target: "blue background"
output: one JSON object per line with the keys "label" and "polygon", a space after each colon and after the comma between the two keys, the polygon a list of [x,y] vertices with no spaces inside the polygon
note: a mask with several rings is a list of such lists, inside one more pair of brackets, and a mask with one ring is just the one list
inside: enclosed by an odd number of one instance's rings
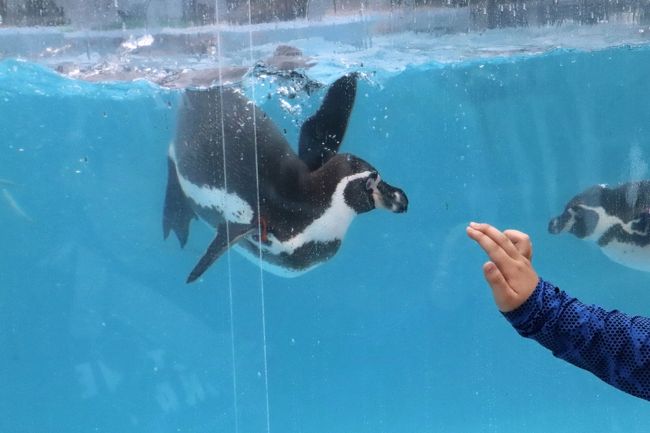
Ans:
{"label": "blue background", "polygon": [[[265,273],[235,253],[218,261],[198,284],[186,285],[183,281],[213,236],[205,225],[195,222],[185,251],[173,238],[162,240],[161,214],[166,178],[166,150],[173,135],[179,94],[141,82],[95,85],[62,78],[40,66],[11,60],[0,62],[0,178],[4,179],[0,204],[0,432],[141,432],[266,431],[267,424],[261,288],[263,283],[271,432],[321,432],[643,432],[650,421],[647,403],[619,392],[585,372],[556,359],[544,349],[518,336],[496,310],[480,270],[485,257],[464,235],[467,222],[477,220],[528,231],[535,244],[535,265],[540,274],[586,302],[650,316],[650,275],[612,263],[593,245],[567,235],[550,236],[546,225],[573,195],[596,183],[616,183],[647,177],[650,49],[623,47],[593,52],[556,51],[545,55],[409,67],[398,73],[366,70],[342,150],[359,155],[377,167],[385,180],[404,189],[410,198],[409,213],[398,215],[377,211],[356,218],[337,257],[300,278],[284,279]],[[316,109],[324,91],[297,99],[303,107],[300,117],[283,112],[270,84],[249,79],[259,103],[295,143],[300,122]]]}

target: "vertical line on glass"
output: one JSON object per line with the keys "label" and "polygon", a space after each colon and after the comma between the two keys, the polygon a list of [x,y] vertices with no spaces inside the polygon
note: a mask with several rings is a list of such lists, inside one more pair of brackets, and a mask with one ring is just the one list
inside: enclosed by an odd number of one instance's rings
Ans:
{"label": "vertical line on glass", "polygon": [[[229,296],[230,330],[231,338],[232,375],[233,393],[233,399],[234,421],[235,433],[239,433],[239,417],[237,399],[237,381],[235,340],[234,309],[231,258],[231,249],[227,248],[227,259]],[[219,22],[219,0],[215,0],[215,19],[217,43],[217,60],[220,101],[220,122],[222,142],[222,149],[224,184],[224,191],[228,194],[228,183],[226,157],[226,146],[223,103],[223,84],[221,54],[221,46]],[[228,220],[226,218],[226,235],[228,244],[230,244],[230,233]]]}
{"label": "vertical line on glass", "polygon": [[[269,397],[268,374],[267,345],[265,307],[264,279],[261,244],[258,250],[259,262],[260,284],[261,312],[262,320],[264,375],[266,414],[266,423],[267,433],[270,433],[270,410]],[[258,237],[261,243],[262,237],[260,206],[259,170],[257,133],[256,118],[256,108],[255,85],[254,77],[251,80],[251,92],[253,116],[254,157],[255,161],[256,184],[257,202]],[[251,67],[254,64],[253,54],[252,25],[252,13],[251,0],[248,0],[249,42],[249,54]]]}

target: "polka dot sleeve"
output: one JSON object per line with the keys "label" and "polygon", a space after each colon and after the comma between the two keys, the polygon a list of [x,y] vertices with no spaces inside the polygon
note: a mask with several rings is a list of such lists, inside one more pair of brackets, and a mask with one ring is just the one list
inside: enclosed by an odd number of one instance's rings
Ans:
{"label": "polka dot sleeve", "polygon": [[595,305],[586,305],[571,297],[549,282],[541,280],[528,300],[517,309],[504,315],[522,336],[533,339],[552,351],[555,356],[591,372],[606,382],[628,393],[650,401],[650,318],[637,316],[632,317],[618,311],[607,311]]}

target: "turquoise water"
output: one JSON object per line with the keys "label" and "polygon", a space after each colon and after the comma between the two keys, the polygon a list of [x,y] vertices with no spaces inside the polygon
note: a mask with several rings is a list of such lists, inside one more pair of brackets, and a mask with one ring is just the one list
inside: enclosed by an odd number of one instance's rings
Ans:
{"label": "turquoise water", "polygon": [[[373,212],[355,220],[336,258],[300,278],[286,279],[263,273],[237,253],[216,263],[199,283],[187,286],[183,281],[211,238],[209,229],[196,221],[185,251],[174,239],[162,240],[161,215],[166,179],[166,149],[173,136],[179,93],[141,82],[93,85],[64,78],[33,64],[11,60],[0,61],[0,218],[3,247],[0,252],[0,432],[262,432],[269,426],[272,432],[643,432],[650,421],[647,403],[611,388],[585,372],[556,359],[543,348],[518,336],[497,312],[481,274],[482,254],[465,238],[464,227],[473,219],[528,231],[535,242],[535,264],[540,273],[583,301],[650,316],[650,275],[613,264],[595,246],[568,236],[550,236],[546,225],[573,195],[591,185],[647,178],[650,47],[623,47],[594,51],[556,51],[536,56],[496,58],[446,64],[425,63],[396,72],[359,68],[365,73],[343,148],[373,163],[387,181],[406,190],[411,204],[405,215]],[[247,79],[246,91],[255,97],[295,145],[299,122],[315,110],[324,91],[290,101],[303,107],[299,114],[286,113],[269,82]],[[266,338],[264,347],[261,289],[263,285]]]}

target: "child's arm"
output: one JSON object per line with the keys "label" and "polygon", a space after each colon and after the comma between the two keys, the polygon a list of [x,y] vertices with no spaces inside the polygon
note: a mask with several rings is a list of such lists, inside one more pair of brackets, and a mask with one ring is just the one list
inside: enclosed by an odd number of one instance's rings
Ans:
{"label": "child's arm", "polygon": [[[538,278],[529,260],[532,254],[532,247],[527,236],[521,232],[507,231],[503,233],[486,224],[471,224],[467,231],[468,235],[484,249],[492,261],[484,265],[485,277],[492,288],[498,307],[521,335],[535,340],[552,351],[554,355],[591,372],[606,382],[635,396],[650,400],[650,319],[642,317],[631,317],[617,311],[608,312],[598,306],[588,306],[562,292],[559,288]],[[533,286],[533,277],[537,280]]]}

